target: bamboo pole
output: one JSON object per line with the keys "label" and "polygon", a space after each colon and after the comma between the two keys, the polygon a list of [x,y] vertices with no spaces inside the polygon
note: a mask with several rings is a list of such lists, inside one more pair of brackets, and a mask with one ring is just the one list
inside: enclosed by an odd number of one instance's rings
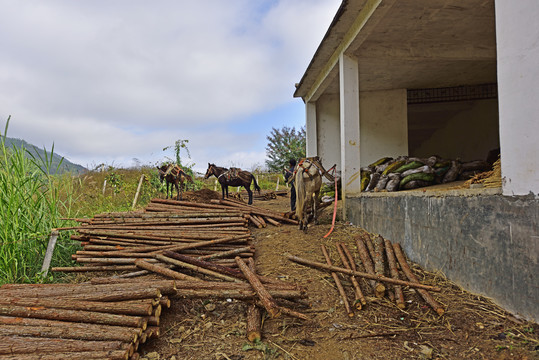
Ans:
{"label": "bamboo pole", "polygon": [[145,175],[143,174],[142,174],[139,181],[135,195],[133,201],[132,205],[132,209],[134,209],[136,205],[140,191]]}

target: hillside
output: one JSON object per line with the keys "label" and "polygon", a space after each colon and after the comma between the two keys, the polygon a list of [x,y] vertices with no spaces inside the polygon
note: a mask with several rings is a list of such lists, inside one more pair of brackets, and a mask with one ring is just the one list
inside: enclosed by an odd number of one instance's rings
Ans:
{"label": "hillside", "polygon": [[[60,154],[52,153],[52,162],[51,171],[54,171],[57,167],[61,160],[62,162],[58,170],[58,173],[63,173],[70,172],[74,174],[79,174],[88,170],[80,165],[71,162],[64,158]],[[5,141],[6,147],[15,147],[20,148],[22,145],[26,150],[37,158],[45,158],[45,152],[44,150],[21,139],[5,137]],[[47,151],[47,155],[50,156],[50,149],[46,149]]]}

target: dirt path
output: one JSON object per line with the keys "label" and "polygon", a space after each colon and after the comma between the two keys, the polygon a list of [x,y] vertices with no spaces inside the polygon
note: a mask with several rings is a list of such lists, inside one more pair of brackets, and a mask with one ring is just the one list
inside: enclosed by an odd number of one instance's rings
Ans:
{"label": "dirt path", "polygon": [[[539,359],[539,326],[517,319],[483,297],[468,293],[447,280],[441,274],[427,273],[415,265],[413,269],[422,283],[442,287],[442,293],[432,293],[447,311],[439,317],[422,299],[417,292],[409,288],[405,289],[406,310],[400,310],[388,299],[375,299],[363,279],[360,283],[369,303],[350,318],[346,312],[330,274],[287,261],[286,253],[318,261],[323,261],[320,244],[326,245],[333,260],[340,265],[334,243],[343,241],[355,252],[354,237],[362,229],[339,222],[330,236],[323,238],[330,228],[332,209],[326,207],[319,225],[311,227],[306,235],[291,225],[252,230],[257,251],[256,263],[259,272],[264,275],[299,284],[307,289],[309,308],[298,307],[294,309],[310,316],[311,320],[306,321],[285,317],[264,320],[262,343],[250,345],[245,337],[245,303],[240,301],[188,300],[175,300],[171,308],[163,312],[162,336],[144,345],[144,359],[236,359],[417,359]],[[281,211],[287,211],[288,198],[279,197],[273,201],[256,201],[255,205]],[[342,277],[349,299],[353,299],[350,281]]]}

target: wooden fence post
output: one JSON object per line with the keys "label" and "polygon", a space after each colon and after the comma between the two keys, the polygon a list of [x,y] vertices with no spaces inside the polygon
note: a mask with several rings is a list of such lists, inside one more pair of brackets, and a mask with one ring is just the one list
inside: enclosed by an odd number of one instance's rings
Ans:
{"label": "wooden fence post", "polygon": [[140,178],[136,192],[132,205],[132,209],[134,209],[139,195],[143,180],[144,180],[145,175],[143,173]]}
{"label": "wooden fence post", "polygon": [[58,230],[52,230],[44,259],[42,266],[41,272],[43,277],[47,276],[51,261],[55,246],[57,239],[59,233]]}

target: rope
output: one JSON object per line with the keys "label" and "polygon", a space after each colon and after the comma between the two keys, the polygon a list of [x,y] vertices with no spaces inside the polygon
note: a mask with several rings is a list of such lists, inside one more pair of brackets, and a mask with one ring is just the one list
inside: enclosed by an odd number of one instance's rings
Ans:
{"label": "rope", "polygon": [[323,238],[325,238],[329,236],[333,230],[334,228],[336,218],[337,206],[338,195],[337,182],[337,178],[335,175],[336,165],[334,165],[328,172],[332,170],[333,169],[334,178],[335,184],[335,192],[334,209],[331,227],[329,231]]}

